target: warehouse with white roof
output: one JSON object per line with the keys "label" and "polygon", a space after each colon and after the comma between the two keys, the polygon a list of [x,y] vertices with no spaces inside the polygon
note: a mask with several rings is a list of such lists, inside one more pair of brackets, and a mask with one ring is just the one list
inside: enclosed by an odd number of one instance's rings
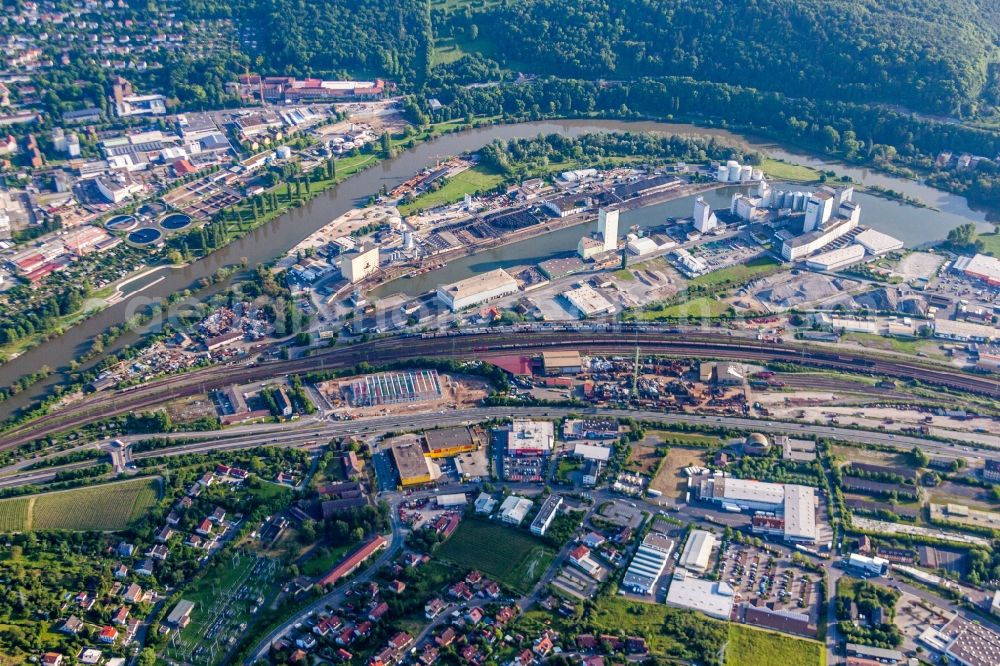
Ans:
{"label": "warehouse with white roof", "polygon": [[784,538],[789,541],[795,542],[814,543],[817,538],[816,513],[816,497],[814,488],[806,486],[787,484],[785,488],[784,501]]}
{"label": "warehouse with white roof", "polygon": [[674,545],[672,541],[664,535],[656,532],[651,532],[646,536],[632,560],[622,582],[623,587],[639,594],[650,594],[653,590],[656,582],[662,574],[667,564]]}
{"label": "warehouse with white roof", "polygon": [[977,254],[972,257],[963,256],[956,259],[953,268],[956,272],[960,272],[971,278],[983,281],[992,286],[1000,286],[1000,259],[987,255],[981,254]]}
{"label": "warehouse with white roof", "polygon": [[453,311],[458,311],[468,307],[494,299],[513,294],[518,291],[518,284],[512,276],[502,269],[496,269],[449,284],[441,285],[437,288],[438,299]]}
{"label": "warehouse with white roof", "polygon": [[676,568],[674,572],[666,599],[667,605],[679,608],[699,611],[710,617],[728,621],[732,612],[735,599],[735,593],[732,587],[723,581],[716,582],[699,579],[682,568]]}
{"label": "warehouse with white roof", "polygon": [[700,498],[725,505],[730,505],[743,510],[776,511],[782,510],[784,505],[784,485],[731,477],[710,477],[702,481],[700,491]]}
{"label": "warehouse with white roof", "polygon": [[871,255],[877,256],[902,249],[904,245],[903,241],[882,232],[872,229],[868,229],[858,234],[854,239],[856,243],[860,245]]}
{"label": "warehouse with white roof", "polygon": [[584,318],[614,314],[615,306],[604,296],[588,285],[584,284],[576,288],[566,291],[563,295],[572,307]]}
{"label": "warehouse with white roof", "polygon": [[705,530],[693,530],[690,534],[679,561],[679,566],[702,573],[708,569],[712,552],[716,545],[715,535]]}
{"label": "warehouse with white roof", "polygon": [[857,244],[853,244],[838,248],[812,257],[806,260],[807,267],[813,270],[826,271],[834,271],[861,261],[865,255],[865,248]]}

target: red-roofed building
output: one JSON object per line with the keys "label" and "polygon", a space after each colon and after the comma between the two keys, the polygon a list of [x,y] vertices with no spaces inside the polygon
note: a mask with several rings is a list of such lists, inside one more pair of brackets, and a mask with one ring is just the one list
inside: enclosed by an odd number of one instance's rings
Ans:
{"label": "red-roofed building", "polygon": [[322,587],[334,585],[343,578],[356,571],[363,562],[377,552],[386,547],[388,542],[381,536],[375,536],[356,550],[332,569],[317,582]]}
{"label": "red-roofed building", "polygon": [[173,162],[172,167],[176,176],[181,177],[195,173],[199,170],[186,159],[180,159]]}
{"label": "red-roofed building", "polygon": [[118,636],[118,630],[111,626],[104,626],[99,635],[98,640],[102,643],[109,644],[114,643]]}
{"label": "red-roofed building", "polygon": [[64,657],[62,654],[54,652],[46,652],[42,657],[41,662],[42,666],[61,666],[63,662]]}
{"label": "red-roofed building", "polygon": [[515,376],[530,376],[533,374],[532,367],[532,361],[530,357],[517,355],[507,355],[503,356],[491,357],[485,360],[504,371]]}

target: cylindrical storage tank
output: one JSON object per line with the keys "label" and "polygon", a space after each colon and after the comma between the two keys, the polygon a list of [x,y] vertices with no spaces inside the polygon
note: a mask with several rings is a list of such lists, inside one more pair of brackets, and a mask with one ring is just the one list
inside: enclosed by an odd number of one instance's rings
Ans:
{"label": "cylindrical storage tank", "polygon": [[806,194],[800,191],[796,191],[794,197],[794,209],[797,211],[804,211],[806,206],[807,198]]}
{"label": "cylindrical storage tank", "polygon": [[291,151],[290,147],[286,146],[279,146],[276,151],[277,156],[281,159],[289,159],[291,156]]}
{"label": "cylindrical storage tank", "polygon": [[741,165],[735,160],[728,160],[726,164],[726,166],[730,168],[736,166],[734,167],[738,167]]}
{"label": "cylindrical storage tank", "polygon": [[740,180],[741,166],[737,163],[733,163],[728,166],[728,176],[727,180],[730,182],[739,182]]}
{"label": "cylindrical storage tank", "polygon": [[404,248],[408,250],[414,248],[414,238],[412,232],[408,231],[403,233]]}
{"label": "cylindrical storage tank", "polygon": [[760,168],[756,168],[752,170],[752,179],[755,181],[763,181],[763,172]]}
{"label": "cylindrical storage tank", "polygon": [[751,166],[747,165],[741,167],[740,174],[740,182],[747,182],[751,180],[753,170]]}
{"label": "cylindrical storage tank", "polygon": [[790,191],[786,191],[783,196],[783,208],[794,209],[794,193]]}
{"label": "cylindrical storage tank", "polygon": [[720,182],[726,182],[728,179],[728,174],[729,172],[727,166],[719,166],[717,173],[717,180]]}
{"label": "cylindrical storage tank", "polygon": [[391,229],[396,230],[400,229],[402,224],[401,218],[397,216],[391,216],[388,221]]}

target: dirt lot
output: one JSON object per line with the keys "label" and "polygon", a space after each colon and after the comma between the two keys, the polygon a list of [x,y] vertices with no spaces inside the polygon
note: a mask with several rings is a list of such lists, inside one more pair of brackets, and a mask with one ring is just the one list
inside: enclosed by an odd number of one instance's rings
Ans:
{"label": "dirt lot", "polygon": [[919,252],[914,252],[904,257],[897,265],[894,269],[894,272],[908,282],[921,278],[929,278],[934,275],[945,259],[943,256],[935,254]]}
{"label": "dirt lot", "polygon": [[982,488],[953,483],[945,480],[939,487],[927,490],[927,494],[930,500],[937,503],[953,503],[964,504],[973,508],[993,511],[997,510],[997,504],[991,500],[988,492]]}
{"label": "dirt lot", "polygon": [[165,405],[166,410],[173,423],[188,423],[201,418],[215,418],[217,414],[213,401],[205,394],[197,394],[192,396],[172,400]]}
{"label": "dirt lot", "polygon": [[656,446],[653,446],[640,443],[632,446],[628,461],[629,468],[637,473],[645,475],[651,475],[655,469],[660,459]]}
{"label": "dirt lot", "polygon": [[833,445],[830,451],[842,461],[848,462],[852,461],[890,466],[906,465],[906,462],[901,455],[892,453],[864,449],[864,448],[841,445]]}
{"label": "dirt lot", "polygon": [[692,449],[672,447],[669,451],[665,462],[660,471],[650,484],[651,489],[662,492],[664,497],[672,500],[679,501],[683,498],[686,492],[686,482],[687,478],[682,469],[696,465],[704,465],[704,451],[700,449]]}

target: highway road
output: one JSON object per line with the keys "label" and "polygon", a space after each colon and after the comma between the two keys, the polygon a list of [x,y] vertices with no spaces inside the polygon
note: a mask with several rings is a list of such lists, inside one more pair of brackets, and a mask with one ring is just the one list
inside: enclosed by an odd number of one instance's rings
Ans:
{"label": "highway road", "polygon": [[526,331],[515,334],[488,333],[431,338],[411,337],[391,337],[360,344],[336,347],[305,358],[261,364],[242,364],[212,367],[162,379],[128,390],[92,394],[83,402],[66,406],[0,434],[0,451],[72,427],[77,427],[115,415],[150,408],[169,398],[182,397],[220,388],[235,383],[248,383],[295,373],[351,368],[361,362],[378,364],[423,358],[481,359],[500,354],[533,354],[552,349],[569,348],[592,354],[632,354],[637,345],[643,353],[690,358],[713,358],[762,362],[777,361],[909,380],[1000,398],[1000,377],[973,375],[918,359],[904,360],[871,356],[854,350],[835,353],[794,343],[765,343],[712,333]]}
{"label": "highway road", "polygon": [[[803,437],[816,436],[850,442],[873,443],[907,451],[916,446],[929,455],[952,458],[976,458],[975,452],[984,450],[971,446],[958,446],[913,436],[832,426],[801,424],[741,417],[723,417],[636,410],[604,409],[578,409],[563,407],[483,407],[407,415],[405,427],[409,429],[424,429],[476,423],[492,419],[517,417],[534,418],[544,417],[559,418],[572,414],[597,414],[670,425],[703,425]],[[315,418],[308,418],[293,424],[260,424],[221,431],[205,431],[193,433],[147,434],[122,437],[127,446],[122,453],[123,459],[139,461],[151,458],[247,449],[261,446],[308,447],[325,445],[332,439],[348,436],[369,436],[399,430],[401,424],[399,415],[349,421],[331,421]],[[57,472],[80,469],[95,465],[101,461],[83,461],[60,467],[25,472],[14,470],[0,478],[0,488],[43,483],[52,479]],[[130,445],[137,441],[155,437],[197,439],[201,441],[150,451],[132,452]]]}

